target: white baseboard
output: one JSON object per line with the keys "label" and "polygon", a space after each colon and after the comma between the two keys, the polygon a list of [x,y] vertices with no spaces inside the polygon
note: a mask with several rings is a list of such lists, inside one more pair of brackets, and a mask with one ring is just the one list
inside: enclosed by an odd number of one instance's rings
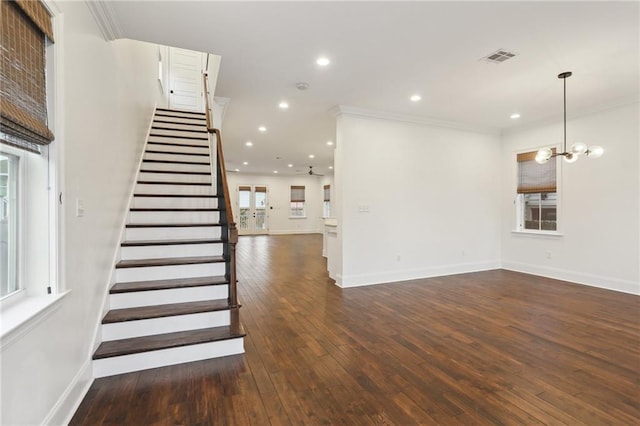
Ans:
{"label": "white baseboard", "polygon": [[369,274],[362,274],[344,275],[336,274],[336,285],[343,288],[356,287],[370,285],[399,282],[403,281],[441,276],[482,271],[496,269],[500,268],[500,261],[494,261],[446,265],[424,268],[392,271]]}
{"label": "white baseboard", "polygon": [[525,263],[509,261],[502,261],[502,267],[503,269],[532,274],[579,284],[632,294],[640,295],[640,283],[627,280],[601,276],[575,271],[547,267]]}
{"label": "white baseboard", "polygon": [[92,374],[91,360],[87,359],[76,374],[42,423],[44,425],[58,426],[59,425],[68,425],[80,404],[89,390],[94,378]]}

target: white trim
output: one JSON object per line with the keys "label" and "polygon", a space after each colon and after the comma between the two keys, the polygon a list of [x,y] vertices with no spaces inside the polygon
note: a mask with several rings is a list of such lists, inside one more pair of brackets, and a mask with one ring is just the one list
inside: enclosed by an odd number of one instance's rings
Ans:
{"label": "white trim", "polygon": [[221,111],[220,116],[220,127],[222,127],[222,123],[224,122],[224,118],[228,108],[231,98],[225,97],[214,96],[213,100],[215,104],[215,105],[219,107]]}
{"label": "white trim", "polygon": [[495,127],[479,126],[457,122],[441,120],[433,118],[404,114],[393,113],[373,110],[343,105],[337,105],[328,111],[336,117],[338,117],[345,114],[355,116],[410,123],[421,125],[448,128],[485,134],[496,135],[500,135],[500,129]]}
{"label": "white trim", "polygon": [[69,424],[72,418],[88,391],[93,382],[94,378],[92,373],[91,360],[87,359],[76,374],[58,400],[54,405],[43,421],[42,425],[65,425]]}
{"label": "white trim", "polygon": [[341,274],[336,274],[336,285],[343,288],[364,286],[378,284],[386,284],[418,279],[482,271],[498,269],[500,266],[500,261],[491,261],[445,265],[423,268],[383,272],[379,272],[370,274],[359,274],[351,275]]}
{"label": "white trim", "polygon": [[112,41],[116,39],[123,38],[123,32],[113,6],[110,2],[101,0],[84,0],[91,13],[97,25],[106,41]]}
{"label": "white trim", "polygon": [[564,236],[564,234],[559,232],[551,231],[547,231],[525,230],[512,230],[511,233],[516,236],[533,237],[557,238],[560,238]]}
{"label": "white trim", "polygon": [[13,305],[9,308],[2,311],[2,320],[0,323],[0,350],[4,350],[14,342],[20,339],[62,306],[61,302],[70,291],[66,291],[53,295],[49,295],[37,297],[26,297]]}
{"label": "white trim", "polygon": [[547,267],[527,263],[508,261],[502,261],[502,269],[531,274],[564,281],[595,287],[632,294],[640,295],[640,283],[637,282],[610,277],[601,276],[563,269]]}

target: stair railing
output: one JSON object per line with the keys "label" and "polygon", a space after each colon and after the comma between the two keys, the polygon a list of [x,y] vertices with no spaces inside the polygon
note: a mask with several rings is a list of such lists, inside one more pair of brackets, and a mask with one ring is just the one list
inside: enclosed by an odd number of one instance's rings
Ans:
{"label": "stair railing", "polygon": [[216,154],[216,176],[217,194],[223,196],[223,203],[218,205],[220,213],[221,234],[223,242],[227,242],[227,244],[223,244],[223,255],[225,259],[225,276],[229,283],[229,289],[228,302],[231,307],[238,307],[237,288],[236,261],[236,246],[238,239],[238,231],[233,216],[222,147],[222,139],[220,130],[213,128],[208,77],[208,73],[203,72],[203,83],[205,103],[206,123],[211,143],[211,135],[215,135]]}

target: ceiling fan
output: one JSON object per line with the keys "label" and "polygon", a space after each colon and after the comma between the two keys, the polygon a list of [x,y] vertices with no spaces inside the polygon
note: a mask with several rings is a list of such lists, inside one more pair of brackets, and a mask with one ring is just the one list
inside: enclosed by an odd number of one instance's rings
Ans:
{"label": "ceiling fan", "polygon": [[300,172],[296,174],[307,174],[311,176],[325,176],[322,174],[320,174],[313,171],[313,166],[309,166],[309,170],[305,172]]}

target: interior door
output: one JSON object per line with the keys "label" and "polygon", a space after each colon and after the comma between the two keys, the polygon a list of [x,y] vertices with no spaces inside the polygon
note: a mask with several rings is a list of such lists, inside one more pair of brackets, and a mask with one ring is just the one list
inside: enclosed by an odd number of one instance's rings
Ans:
{"label": "interior door", "polygon": [[242,185],[238,187],[238,211],[239,217],[238,230],[240,235],[256,235],[268,233],[268,216],[267,212],[268,206],[268,190],[267,186],[261,185]]}
{"label": "interior door", "polygon": [[169,108],[174,109],[183,110],[204,111],[203,98],[202,78],[204,54],[200,52],[176,48],[169,48]]}

